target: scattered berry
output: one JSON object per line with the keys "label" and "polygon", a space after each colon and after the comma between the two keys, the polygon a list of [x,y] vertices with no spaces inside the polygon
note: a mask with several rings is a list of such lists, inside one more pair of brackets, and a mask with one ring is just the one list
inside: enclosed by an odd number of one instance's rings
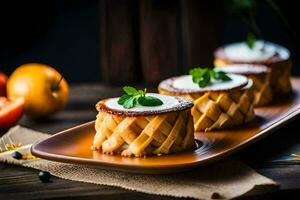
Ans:
{"label": "scattered berry", "polygon": [[41,181],[45,183],[50,181],[51,174],[48,172],[44,171],[40,171],[38,175],[38,176]]}
{"label": "scattered berry", "polygon": [[20,152],[16,151],[12,153],[11,156],[16,159],[18,160],[22,159],[23,156]]}

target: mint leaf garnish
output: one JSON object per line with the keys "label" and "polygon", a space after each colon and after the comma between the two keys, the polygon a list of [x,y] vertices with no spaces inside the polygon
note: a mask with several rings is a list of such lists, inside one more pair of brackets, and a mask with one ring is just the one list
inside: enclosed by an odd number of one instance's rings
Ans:
{"label": "mint leaf garnish", "polygon": [[140,92],[133,87],[129,86],[125,86],[124,85],[123,90],[127,95],[135,95],[139,93]]}
{"label": "mint leaf garnish", "polygon": [[118,100],[118,104],[123,106],[124,108],[129,109],[134,107],[138,104],[145,106],[158,106],[163,104],[163,102],[158,98],[151,96],[146,96],[146,89],[142,90],[138,90],[133,87],[128,86],[122,87],[125,94],[121,96]]}
{"label": "mint leaf garnish", "polygon": [[189,74],[193,76],[192,77],[193,82],[197,84],[202,88],[206,86],[210,83],[213,78],[215,80],[228,81],[232,79],[228,76],[222,71],[206,68],[195,68],[190,70]]}
{"label": "mint leaf garnish", "polygon": [[247,36],[246,41],[247,46],[251,49],[253,49],[256,39],[255,35],[251,33],[250,32]]}
{"label": "mint leaf garnish", "polygon": [[158,106],[163,104],[163,102],[159,99],[155,97],[151,96],[142,96],[141,98],[140,96],[138,100],[139,104],[140,104],[144,106]]}
{"label": "mint leaf garnish", "polygon": [[134,97],[129,97],[131,98],[126,99],[123,104],[122,104],[124,108],[128,109],[136,106],[137,102],[137,99]]}

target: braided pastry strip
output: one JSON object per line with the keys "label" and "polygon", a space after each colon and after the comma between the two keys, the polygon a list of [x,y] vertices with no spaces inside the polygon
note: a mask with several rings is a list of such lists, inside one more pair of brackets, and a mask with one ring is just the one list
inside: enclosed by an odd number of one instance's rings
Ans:
{"label": "braided pastry strip", "polygon": [[[241,74],[247,76],[248,78],[252,80],[253,84],[252,89],[253,89],[254,97],[254,106],[261,106],[266,105],[272,102],[273,96],[270,84],[270,72],[261,72],[261,73],[254,74],[256,73],[250,74]],[[222,69],[226,69],[226,65],[222,67],[224,68]],[[231,73],[236,73],[233,71],[231,71]],[[243,67],[242,65],[239,67]],[[237,74],[239,74],[238,71]]]}
{"label": "braided pastry strip", "polygon": [[249,75],[247,76],[253,81],[253,85],[254,101],[254,106],[261,106],[266,105],[272,102],[272,98],[273,98],[272,92],[269,80],[269,73],[265,73],[267,74],[263,74]]}
{"label": "braided pastry strip", "polygon": [[280,62],[276,63],[273,63],[267,66],[271,68],[270,81],[271,79],[271,86],[275,94],[286,94],[290,93],[292,89],[291,84],[290,77],[290,73],[292,66],[292,62],[289,60]]}
{"label": "braided pastry strip", "polygon": [[[270,76],[270,83],[272,90],[273,94],[287,94],[291,92],[290,72],[292,67],[292,63],[291,60],[287,60],[283,61],[277,62],[272,63],[264,64],[265,65],[271,69]],[[214,62],[214,66],[222,66],[230,64],[235,64],[228,61],[221,59],[215,59]]]}
{"label": "braided pastry strip", "polygon": [[215,129],[219,129],[226,128],[245,123],[251,121],[255,116],[253,106],[253,98],[254,98],[252,90],[246,89],[244,90],[233,91],[227,92],[208,92],[199,98],[194,101],[194,106],[192,109],[192,113],[194,120],[194,127],[196,131],[210,131]]}
{"label": "braided pastry strip", "polygon": [[137,116],[135,117],[119,116],[100,111],[98,113],[95,125],[96,133],[93,144],[94,149],[100,150],[105,153],[114,154],[112,153],[120,154],[123,156],[135,156],[137,157],[155,154],[157,155],[164,154],[168,154],[177,152],[192,148],[194,145],[194,134],[193,119],[191,115],[191,109],[181,111],[165,113],[163,114],[148,116]]}

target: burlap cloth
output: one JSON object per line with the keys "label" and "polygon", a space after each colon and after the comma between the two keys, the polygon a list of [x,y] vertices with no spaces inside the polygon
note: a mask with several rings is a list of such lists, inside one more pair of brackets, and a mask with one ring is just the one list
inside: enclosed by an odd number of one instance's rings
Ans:
{"label": "burlap cloth", "polygon": [[[198,168],[191,171],[181,173],[164,175],[145,175],[106,170],[94,167],[61,163],[41,159],[31,160],[17,160],[11,157],[12,150],[0,153],[0,162],[48,171],[53,175],[65,179],[103,185],[116,186],[131,190],[159,195],[164,195],[176,197],[189,197],[199,199],[229,199],[237,197],[264,193],[278,188],[278,184],[272,180],[259,174],[239,161],[229,160],[221,162],[204,167]],[[16,144],[21,143],[26,146],[18,150],[24,154],[30,153],[30,144],[46,138],[50,135],[17,126],[8,131],[0,140],[0,147],[5,150],[5,144]]]}

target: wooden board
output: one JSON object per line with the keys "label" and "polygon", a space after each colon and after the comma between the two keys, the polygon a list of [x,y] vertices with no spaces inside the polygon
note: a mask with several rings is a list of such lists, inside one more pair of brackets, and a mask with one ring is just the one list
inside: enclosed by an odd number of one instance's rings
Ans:
{"label": "wooden board", "polygon": [[223,158],[261,139],[271,133],[278,128],[292,120],[300,111],[300,79],[293,79],[293,87],[294,91],[292,95],[280,102],[275,102],[273,106],[264,107],[256,109],[257,119],[251,123],[243,126],[228,130],[217,131],[204,133],[202,132],[195,133],[195,137],[199,142],[199,148],[193,150],[175,154],[157,157],[137,158],[129,158],[118,156],[105,155],[95,151],[91,151],[90,149],[95,132],[94,127],[94,122],[90,122],[61,132],[37,144],[33,145],[32,149],[32,153],[37,156],[46,159],[63,162],[91,165],[95,165],[103,168],[138,173],[172,173],[190,169],[194,167],[210,163]]}
{"label": "wooden board", "polygon": [[144,80],[148,83],[157,83],[166,78],[178,74],[180,52],[179,39],[180,32],[179,17],[179,1],[177,0],[151,1],[153,0],[144,0],[139,2],[139,13],[140,24],[139,22],[140,30],[139,35],[141,63]]}
{"label": "wooden board", "polygon": [[100,57],[103,80],[107,83],[120,84],[137,82],[141,75],[135,66],[141,65],[138,61],[139,57],[138,50],[138,43],[136,39],[138,33],[137,24],[137,6],[135,1],[125,0],[116,0],[112,1],[108,0],[102,0],[99,2],[100,6],[100,10],[99,14],[100,20]]}

